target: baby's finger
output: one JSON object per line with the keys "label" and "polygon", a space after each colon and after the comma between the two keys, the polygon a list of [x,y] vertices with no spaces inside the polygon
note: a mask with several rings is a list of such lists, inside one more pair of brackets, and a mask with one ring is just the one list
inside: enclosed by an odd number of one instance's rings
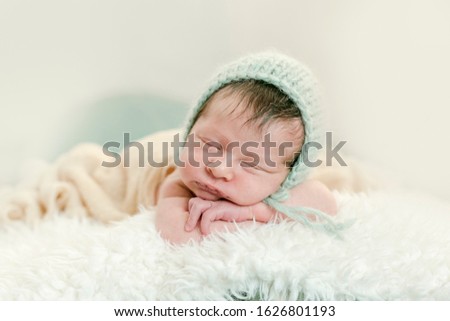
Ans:
{"label": "baby's finger", "polygon": [[197,224],[198,220],[199,220],[201,215],[201,211],[198,208],[192,207],[189,212],[189,215],[185,225],[185,230],[189,232],[193,230]]}
{"label": "baby's finger", "polygon": [[192,198],[191,197],[188,203],[188,205],[189,213],[191,211],[192,207],[196,204],[197,200],[197,198],[195,197]]}
{"label": "baby's finger", "polygon": [[204,235],[208,235],[210,232],[210,228],[211,222],[215,220],[216,219],[214,214],[211,214],[213,213],[209,211],[205,211],[202,216],[200,224],[200,229],[202,234]]}
{"label": "baby's finger", "polygon": [[200,198],[192,198],[189,202],[189,215],[187,221],[185,225],[185,230],[187,231],[191,231],[195,228],[203,213],[208,209],[212,207],[213,203],[212,201],[207,201]]}

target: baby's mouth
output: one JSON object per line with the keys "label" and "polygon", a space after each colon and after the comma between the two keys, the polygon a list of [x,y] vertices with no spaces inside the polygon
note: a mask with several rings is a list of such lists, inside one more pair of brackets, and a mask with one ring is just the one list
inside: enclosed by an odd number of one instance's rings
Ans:
{"label": "baby's mouth", "polygon": [[209,185],[200,183],[201,182],[196,181],[197,186],[202,190],[219,197],[222,198],[224,197],[222,193],[220,191]]}

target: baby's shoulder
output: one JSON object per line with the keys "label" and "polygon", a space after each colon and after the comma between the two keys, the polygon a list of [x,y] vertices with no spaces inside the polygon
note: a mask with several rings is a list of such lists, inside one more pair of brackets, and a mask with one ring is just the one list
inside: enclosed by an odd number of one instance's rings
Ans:
{"label": "baby's shoulder", "polygon": [[326,185],[319,181],[311,179],[304,182],[294,187],[291,191],[287,203],[293,205],[299,205],[314,208],[331,215],[336,215],[337,211],[337,204],[333,194],[331,192]]}

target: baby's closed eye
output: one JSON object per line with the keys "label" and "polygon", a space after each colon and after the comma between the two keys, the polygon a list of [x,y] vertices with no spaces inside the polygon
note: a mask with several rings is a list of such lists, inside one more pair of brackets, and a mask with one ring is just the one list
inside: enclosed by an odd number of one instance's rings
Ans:
{"label": "baby's closed eye", "polygon": [[241,161],[240,163],[242,167],[258,168],[261,168],[259,167],[258,167],[256,162],[245,161]]}
{"label": "baby's closed eye", "polygon": [[220,143],[213,141],[209,141],[205,143],[206,149],[208,152],[212,152],[221,151],[222,149],[222,145],[221,147]]}
{"label": "baby's closed eye", "polygon": [[256,161],[240,161],[240,165],[245,169],[251,171],[261,171],[265,172],[270,173],[269,171],[259,165],[258,164]]}

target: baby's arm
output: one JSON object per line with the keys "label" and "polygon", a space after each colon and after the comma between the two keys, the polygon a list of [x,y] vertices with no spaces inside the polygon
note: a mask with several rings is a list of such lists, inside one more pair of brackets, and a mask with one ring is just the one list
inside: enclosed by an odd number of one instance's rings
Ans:
{"label": "baby's arm", "polygon": [[[185,225],[189,215],[189,201],[193,196],[191,192],[185,187],[174,172],[162,184],[159,190],[155,224],[157,229],[163,238],[175,244],[180,244],[188,242],[189,240],[200,241],[203,237],[197,224],[190,230],[185,230]],[[229,231],[234,231],[236,228],[236,224],[223,221],[216,221],[211,223],[210,228],[210,232]],[[252,222],[243,222],[239,224],[248,224]]]}
{"label": "baby's arm", "polygon": [[188,205],[189,198],[183,197],[166,197],[159,200],[156,211],[155,225],[162,238],[176,244],[185,243],[191,239],[198,241],[201,239],[201,235],[198,229],[194,229],[188,232],[184,231],[185,222],[188,216],[187,203]]}
{"label": "baby's arm", "polygon": [[[277,214],[275,210],[263,202],[248,206],[241,206],[225,200],[213,201],[204,200],[197,197],[191,199],[189,203],[189,216],[186,225],[186,231],[192,231],[200,220],[200,229],[202,234],[209,234],[211,224],[220,220],[230,222],[242,222],[248,220],[253,220],[264,223],[272,219]],[[337,206],[334,197],[327,187],[319,181],[314,180],[310,180],[293,188],[290,192],[290,196],[283,204],[291,206],[298,206],[314,208],[330,215],[335,215],[337,211]],[[285,218],[289,217],[281,214]]]}
{"label": "baby's arm", "polygon": [[303,183],[293,188],[290,193],[289,197],[283,204],[291,206],[297,206],[313,208],[331,216],[337,215],[337,206],[336,199],[326,185],[317,180],[308,180]]}
{"label": "baby's arm", "polygon": [[238,205],[229,201],[225,200],[212,201],[203,199],[198,197],[193,197],[189,202],[189,215],[185,227],[186,231],[192,231],[200,223],[200,230],[203,235],[210,234],[212,225],[220,221],[227,222],[234,222],[239,223],[253,220],[262,223],[267,223],[275,214],[275,210],[268,206],[262,202],[252,205],[246,206]]}
{"label": "baby's arm", "polygon": [[[331,191],[322,183],[316,180],[308,180],[303,183],[296,186],[289,192],[289,197],[286,201],[282,202],[285,205],[296,207],[296,206],[313,208],[331,216],[337,215],[337,203]],[[262,201],[252,206],[252,211],[256,217],[268,217],[272,218],[277,212]],[[279,213],[284,219],[290,219],[285,214]],[[309,219],[316,219],[312,215]]]}
{"label": "baby's arm", "polygon": [[189,216],[185,227],[186,231],[192,231],[200,221],[200,230],[202,234],[206,235],[210,233],[210,225],[214,222],[220,221],[233,222],[241,222],[253,220],[264,223],[268,222],[272,217],[273,213],[268,206],[266,211],[263,209],[255,211],[253,210],[258,206],[241,206],[226,200],[221,200],[215,201],[205,200],[199,197],[194,197],[189,200]]}
{"label": "baby's arm", "polygon": [[[313,208],[331,216],[337,215],[337,203],[331,191],[322,183],[316,180],[308,180],[303,183],[296,186],[289,192],[289,197],[286,201],[282,202],[285,205],[296,207],[296,206]],[[256,218],[261,217],[265,218],[267,217],[272,218],[277,212],[262,201],[252,206],[251,211]],[[290,219],[283,214],[279,213],[284,218]],[[314,217],[310,218],[314,220]]]}

